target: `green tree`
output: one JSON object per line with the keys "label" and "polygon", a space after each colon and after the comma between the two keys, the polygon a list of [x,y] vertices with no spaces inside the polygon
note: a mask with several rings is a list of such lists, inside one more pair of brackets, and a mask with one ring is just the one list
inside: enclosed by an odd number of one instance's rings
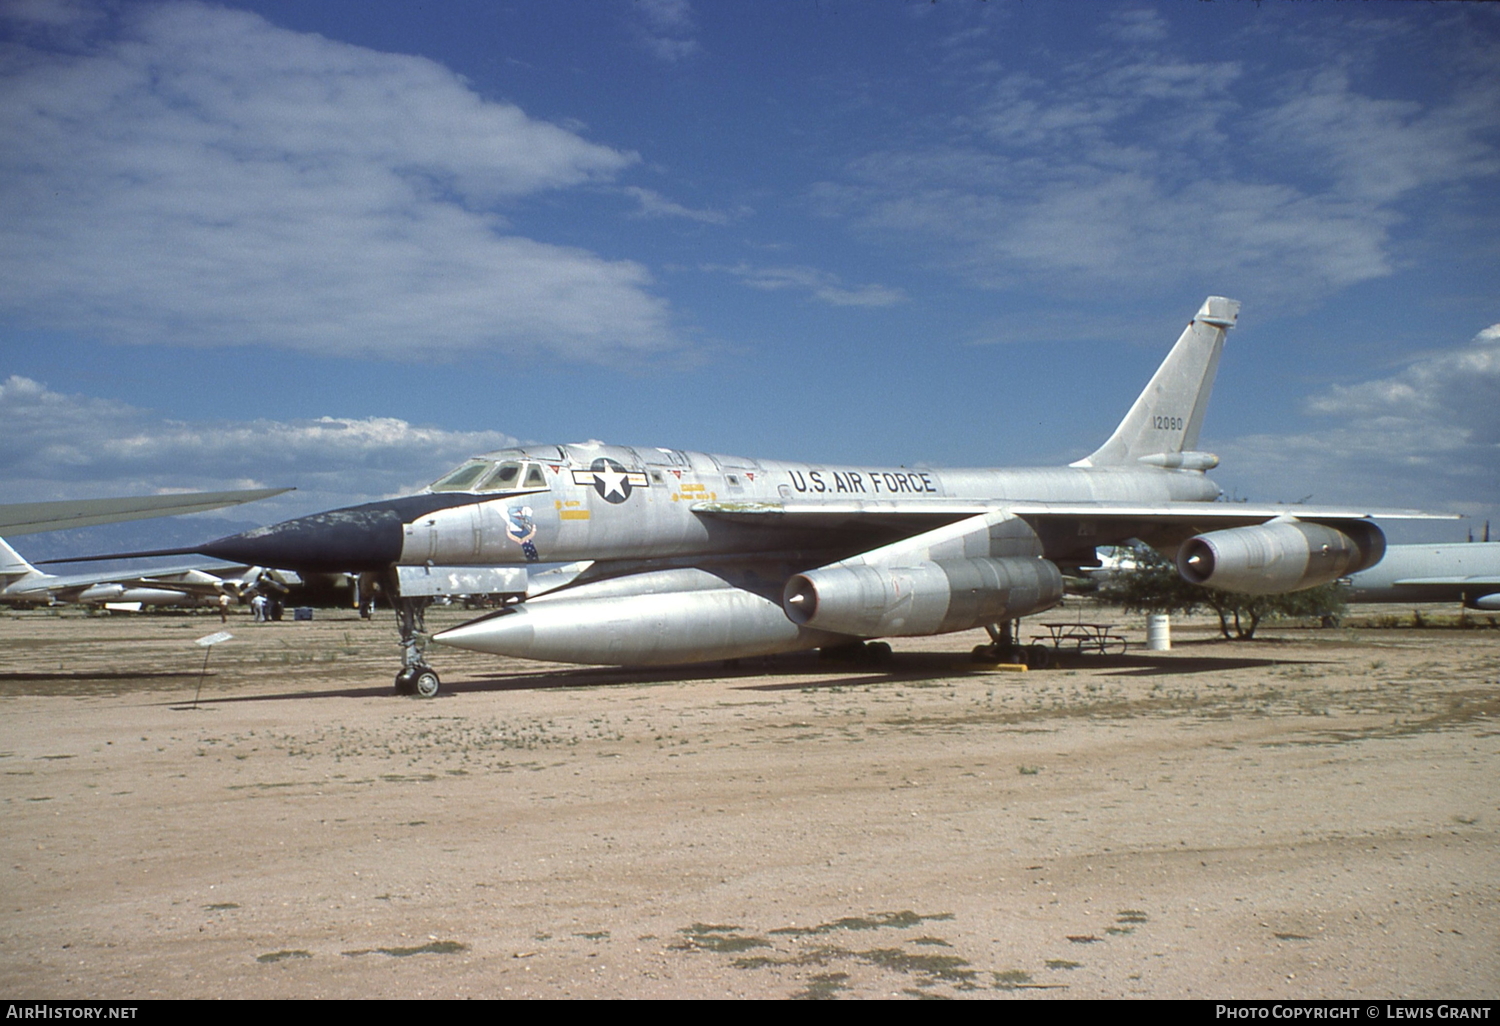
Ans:
{"label": "green tree", "polygon": [[1345,606],[1343,591],[1335,583],[1295,592],[1272,595],[1246,595],[1195,585],[1183,579],[1173,563],[1148,546],[1138,544],[1131,547],[1137,565],[1136,569],[1119,572],[1104,582],[1097,593],[1099,598],[1122,606],[1126,611],[1150,614],[1189,614],[1208,607],[1217,615],[1222,635],[1226,638],[1253,639],[1257,628],[1266,619],[1316,617],[1326,620],[1340,618]]}

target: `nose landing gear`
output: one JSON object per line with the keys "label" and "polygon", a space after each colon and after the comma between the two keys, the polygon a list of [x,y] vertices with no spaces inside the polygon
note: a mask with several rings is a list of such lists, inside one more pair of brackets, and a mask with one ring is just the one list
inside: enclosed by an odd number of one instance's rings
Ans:
{"label": "nose landing gear", "polygon": [[434,697],[440,692],[441,682],[436,672],[430,667],[421,663],[412,666],[404,667],[396,676],[395,689],[398,694],[428,698]]}
{"label": "nose landing gear", "polygon": [[507,601],[525,599],[529,581],[527,569],[517,566],[426,566],[393,566],[385,578],[384,587],[396,612],[402,650],[402,668],[395,678],[395,689],[398,694],[430,698],[440,693],[441,680],[425,659],[425,650],[428,639],[425,623],[425,611],[437,597],[452,598],[476,596]]}
{"label": "nose landing gear", "polygon": [[401,596],[394,573],[392,594],[397,596],[393,603],[396,608],[403,664],[395,679],[396,694],[430,698],[434,697],[440,692],[441,684],[439,676],[424,660],[427,637],[425,626],[425,610],[432,600],[430,596]]}

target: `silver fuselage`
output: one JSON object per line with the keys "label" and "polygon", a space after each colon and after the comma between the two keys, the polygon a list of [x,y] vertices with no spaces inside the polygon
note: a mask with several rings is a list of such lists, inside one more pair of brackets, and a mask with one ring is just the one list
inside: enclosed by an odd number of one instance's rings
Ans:
{"label": "silver fuselage", "polygon": [[[913,502],[1104,502],[1146,504],[1214,501],[1221,490],[1200,472],[1143,467],[999,469],[946,469],[852,466],[751,459],[687,451],[589,444],[506,449],[490,458],[519,460],[541,469],[542,486],[507,490],[497,496],[453,494],[454,504],[407,521],[399,561],[402,565],[516,565],[607,558],[618,560],[753,554],[833,547],[826,523],[804,532],[786,524],[761,525],[694,513],[701,506],[830,505],[898,501],[909,508]],[[863,539],[870,528],[868,515],[850,526]]]}

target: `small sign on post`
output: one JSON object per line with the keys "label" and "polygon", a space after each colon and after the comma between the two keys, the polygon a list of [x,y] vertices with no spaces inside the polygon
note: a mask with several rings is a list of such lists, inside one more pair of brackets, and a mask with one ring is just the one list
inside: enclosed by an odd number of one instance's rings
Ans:
{"label": "small sign on post", "polygon": [[213,645],[232,639],[233,635],[226,631],[220,631],[194,640],[195,644],[205,648],[205,657],[193,703],[191,708],[196,710],[197,703],[211,653]]}

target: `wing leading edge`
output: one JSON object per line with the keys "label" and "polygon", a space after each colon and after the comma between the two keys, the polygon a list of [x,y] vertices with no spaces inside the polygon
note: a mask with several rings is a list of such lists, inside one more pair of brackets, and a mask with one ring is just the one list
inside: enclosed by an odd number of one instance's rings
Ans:
{"label": "wing leading edge", "polygon": [[713,518],[766,525],[781,521],[803,527],[825,520],[831,525],[875,516],[889,522],[904,520],[916,531],[928,529],[944,518],[957,519],[1002,510],[1031,521],[1060,520],[1150,520],[1175,524],[1205,523],[1218,527],[1247,526],[1282,517],[1321,522],[1384,519],[1458,519],[1456,514],[1440,514],[1411,509],[1391,509],[1213,502],[1171,502],[1140,504],[1109,502],[1086,502],[968,501],[907,499],[899,500],[843,501],[835,503],[762,503],[702,502],[691,505],[693,513]]}
{"label": "wing leading edge", "polygon": [[287,488],[260,489],[199,493],[9,504],[0,504],[0,535],[11,536],[206,511],[268,498],[292,490]]}

